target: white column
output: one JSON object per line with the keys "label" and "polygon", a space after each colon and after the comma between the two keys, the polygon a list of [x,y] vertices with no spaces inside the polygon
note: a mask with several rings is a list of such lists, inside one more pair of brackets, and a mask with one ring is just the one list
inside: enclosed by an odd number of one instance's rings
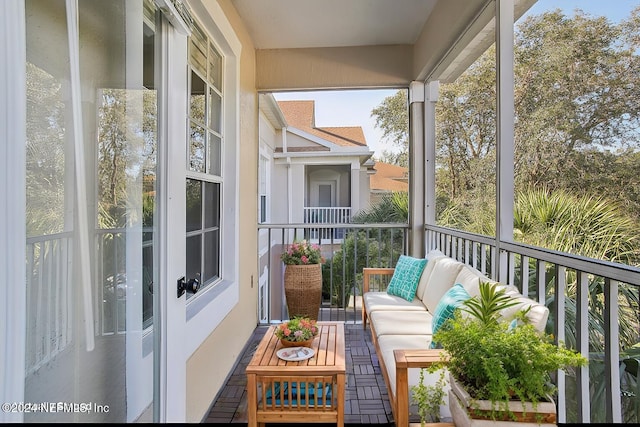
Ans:
{"label": "white column", "polygon": [[425,86],[423,82],[414,81],[410,83],[409,92],[409,206],[409,243],[408,254],[415,257],[424,257],[424,244],[425,236],[424,229],[425,207],[425,134],[424,130],[425,120]]}
{"label": "white column", "polygon": [[497,172],[496,183],[496,248],[500,260],[499,264],[500,268],[497,278],[501,281],[507,281],[507,256],[500,251],[500,241],[513,242],[514,171],[514,30],[514,7],[513,0],[497,0],[496,5],[496,41],[497,97],[497,113],[496,168]]}
{"label": "white column", "polygon": [[351,163],[350,178],[351,194],[350,201],[351,213],[352,215],[356,212],[361,209],[360,202],[360,165],[359,161],[354,161]]}
{"label": "white column", "polygon": [[[439,81],[432,81],[425,84],[425,122],[424,126],[425,132],[425,161],[424,165],[425,175],[425,224],[432,225],[436,225],[436,187],[435,183],[436,159],[436,129],[435,111],[436,105],[439,95]],[[428,252],[431,248],[426,246],[425,250]]]}

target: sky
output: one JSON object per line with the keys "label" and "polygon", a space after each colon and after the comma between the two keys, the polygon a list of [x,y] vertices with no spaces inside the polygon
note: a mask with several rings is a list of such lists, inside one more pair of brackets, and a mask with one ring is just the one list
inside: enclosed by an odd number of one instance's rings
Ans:
{"label": "sky", "polygon": [[[371,111],[382,103],[385,98],[394,94],[397,89],[379,89],[380,90],[321,91],[274,93],[274,97],[278,100],[315,100],[316,126],[321,127],[344,126],[361,126],[363,130],[367,143],[378,158],[383,150],[396,151],[389,143],[382,140],[382,131],[375,127],[375,120],[371,115]],[[611,21],[616,22],[629,16],[631,10],[640,5],[640,0],[538,0],[526,14],[539,14],[549,10],[561,9],[568,14],[573,14],[574,9],[582,9],[585,13],[595,16],[607,16]]]}

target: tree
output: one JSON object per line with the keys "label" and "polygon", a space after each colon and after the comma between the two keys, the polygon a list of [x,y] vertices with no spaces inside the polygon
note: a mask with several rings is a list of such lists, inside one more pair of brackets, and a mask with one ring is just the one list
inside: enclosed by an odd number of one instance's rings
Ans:
{"label": "tree", "polygon": [[[65,187],[65,168],[71,160],[65,142],[65,108],[63,86],[57,79],[28,61],[26,65],[26,96],[27,100],[26,147],[26,232],[28,237],[58,233],[65,231],[65,209],[70,202],[64,198],[67,193]],[[67,186],[73,185],[67,182]]]}
{"label": "tree", "polygon": [[357,213],[352,219],[351,223],[407,223],[409,210],[408,201],[408,193],[404,192],[394,192],[383,196],[380,202],[369,207],[369,208]]}
{"label": "tree", "polygon": [[395,148],[400,148],[400,152],[396,152],[389,150],[383,150],[383,157],[382,161],[400,166],[407,167],[408,163],[409,120],[408,119],[408,95],[406,90],[400,90],[393,95],[386,97],[379,106],[372,110],[371,116],[376,118],[375,126],[383,131],[383,139],[388,140]]}
{"label": "tree", "polygon": [[495,194],[495,141],[496,129],[494,48],[492,47],[475,62],[465,73],[464,77],[452,83],[441,86],[440,98],[436,106],[437,162],[442,165],[438,187],[453,199],[466,194],[485,193]]}
{"label": "tree", "polygon": [[620,206],[600,196],[575,196],[561,190],[551,192],[543,189],[531,189],[519,192],[514,208],[514,232],[516,239],[528,244],[583,256],[631,265],[640,263],[640,239],[636,232],[637,225]]}
{"label": "tree", "polygon": [[[636,172],[640,163],[640,81],[640,7],[627,19],[615,25],[603,17],[591,17],[580,11],[569,17],[558,10],[530,17],[518,24],[515,41],[515,174],[517,191],[543,186],[550,190],[561,189],[574,194],[600,194],[612,200],[622,200],[631,216],[640,219],[640,175]],[[492,46],[455,82],[442,85],[436,109],[437,167],[436,187],[439,202],[446,201],[445,207],[437,206],[437,211],[468,225],[467,230],[490,230],[494,225],[476,223],[451,209],[468,211],[479,208],[495,209],[495,139],[496,129],[495,100],[495,52]],[[406,151],[408,135],[408,114],[405,95],[403,91],[385,99],[372,113],[384,135]],[[397,153],[390,160],[399,161]]]}
{"label": "tree", "polygon": [[[584,175],[593,175],[583,161],[586,152],[593,158],[610,153],[627,154],[626,147],[636,151],[640,148],[640,58],[637,53],[639,38],[638,14],[640,9],[636,9],[628,20],[615,26],[604,17],[591,17],[578,10],[574,17],[568,17],[558,10],[527,18],[519,25],[515,45],[516,107],[516,178],[519,189],[542,184],[579,192],[591,191],[583,182]],[[617,176],[621,171],[615,168],[606,172]],[[618,184],[613,194],[624,187]],[[640,184],[636,173],[635,185]]]}

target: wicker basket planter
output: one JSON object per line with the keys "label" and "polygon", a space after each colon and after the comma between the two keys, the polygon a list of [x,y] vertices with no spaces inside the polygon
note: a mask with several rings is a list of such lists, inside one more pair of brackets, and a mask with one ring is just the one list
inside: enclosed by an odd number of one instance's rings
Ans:
{"label": "wicker basket planter", "polygon": [[284,287],[289,317],[307,317],[314,320],[318,319],[322,296],[322,273],[321,264],[308,264],[306,265],[286,265],[284,277]]}

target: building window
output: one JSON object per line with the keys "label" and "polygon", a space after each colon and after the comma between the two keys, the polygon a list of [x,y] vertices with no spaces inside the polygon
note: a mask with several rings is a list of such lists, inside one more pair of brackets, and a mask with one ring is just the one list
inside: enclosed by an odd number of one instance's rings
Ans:
{"label": "building window", "polygon": [[[213,283],[220,279],[221,253],[221,199],[225,181],[223,169],[223,81],[223,58],[212,41],[196,22],[194,23],[189,41],[189,129],[186,190],[186,210],[187,214],[186,235],[186,270],[188,279],[197,279],[203,287]],[[193,294],[187,294],[188,298]]]}

